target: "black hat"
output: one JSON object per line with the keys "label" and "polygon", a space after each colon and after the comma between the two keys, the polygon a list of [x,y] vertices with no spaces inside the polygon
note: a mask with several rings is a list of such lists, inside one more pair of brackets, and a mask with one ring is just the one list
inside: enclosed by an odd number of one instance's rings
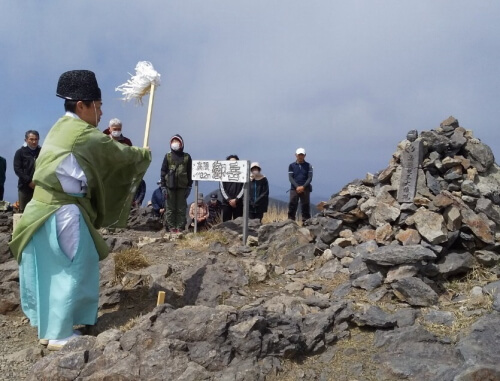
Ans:
{"label": "black hat", "polygon": [[210,197],[212,198],[210,199],[218,199],[218,198],[217,194],[213,193],[213,195],[212,193]]}
{"label": "black hat", "polygon": [[57,87],[56,95],[61,98],[70,100],[85,101],[101,100],[101,89],[100,91],[94,72],[87,70],[72,70],[64,73],[60,76]]}
{"label": "black hat", "polygon": [[228,156],[227,155],[226,160],[229,160],[234,159],[239,160],[239,158],[236,154],[232,154]]}

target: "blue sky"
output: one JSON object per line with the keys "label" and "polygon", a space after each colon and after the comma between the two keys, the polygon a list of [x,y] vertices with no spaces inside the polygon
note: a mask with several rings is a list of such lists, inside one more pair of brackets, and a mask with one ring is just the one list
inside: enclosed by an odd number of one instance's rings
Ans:
{"label": "blue sky", "polygon": [[[410,129],[431,130],[451,114],[500,156],[500,106],[500,3],[491,1],[336,1],[332,0],[302,1],[236,1],[232,0],[134,1],[119,0],[85,1],[52,0],[48,2],[0,0],[0,72],[2,76],[0,111],[0,155],[8,159],[6,200],[15,201],[17,180],[12,169],[12,157],[23,142],[24,132],[29,129],[39,129],[42,139],[63,112],[63,101],[54,96],[58,77],[64,70],[89,69],[95,72],[103,94],[103,116],[99,129],[104,129],[111,118],[117,117],[124,122],[124,133],[137,145],[142,145],[147,107],[122,102],[115,88],[126,81],[139,61],[149,60],[161,75],[162,83],[156,92],[150,139],[153,161],[146,175],[149,197],[155,187],[170,137],[178,132],[184,137],[187,152],[196,160],[217,160],[236,152],[242,160],[259,161],[270,182],[272,196],[286,199],[288,164],[293,161],[296,147],[304,147],[315,171],[313,183],[315,199],[326,199],[350,181],[385,168],[398,143]],[[201,188],[206,193],[217,184],[203,183]]]}

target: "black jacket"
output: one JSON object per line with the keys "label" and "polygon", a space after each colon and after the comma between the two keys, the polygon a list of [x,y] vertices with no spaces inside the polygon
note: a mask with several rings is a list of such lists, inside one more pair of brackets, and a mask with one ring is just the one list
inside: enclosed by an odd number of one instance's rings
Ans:
{"label": "black jacket", "polygon": [[39,155],[41,147],[39,145],[34,151],[25,145],[16,151],[14,158],[14,170],[16,174],[19,178],[18,183],[18,189],[25,189],[29,188],[29,185],[32,181],[35,169],[35,162]]}
{"label": "black jacket", "polygon": [[267,212],[268,207],[269,195],[269,186],[267,178],[264,176],[262,176],[258,179],[252,179],[250,182],[250,187],[249,192],[250,194],[249,209],[251,213],[263,213]]}
{"label": "black jacket", "polygon": [[230,199],[237,199],[237,203],[241,203],[244,193],[244,183],[228,182],[220,182],[220,190],[222,197],[222,205],[228,205]]}

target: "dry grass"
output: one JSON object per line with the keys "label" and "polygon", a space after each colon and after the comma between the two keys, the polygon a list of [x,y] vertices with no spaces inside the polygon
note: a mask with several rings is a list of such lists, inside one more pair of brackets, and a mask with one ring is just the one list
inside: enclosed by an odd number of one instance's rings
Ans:
{"label": "dry grass", "polygon": [[142,314],[132,318],[126,322],[126,323],[119,327],[117,328],[122,332],[126,332],[133,328],[142,318]]}
{"label": "dry grass", "polygon": [[[440,299],[439,308],[442,311],[450,312],[454,315],[454,320],[451,326],[429,323],[420,318],[418,320],[425,328],[437,336],[442,337],[447,337],[456,342],[460,336],[468,332],[472,324],[476,322],[481,316],[492,311],[493,295],[485,294],[478,298],[471,298],[470,295],[473,288],[477,286],[482,287],[488,283],[497,280],[497,276],[487,269],[480,267],[475,267],[468,273],[464,277],[452,280],[443,284],[446,290],[446,294]],[[430,309],[422,309],[422,313],[426,313]]]}
{"label": "dry grass", "polygon": [[122,251],[118,253],[114,256],[115,268],[115,279],[120,280],[127,273],[125,272],[136,270],[150,266],[150,264],[146,257],[137,249],[133,248]]}
{"label": "dry grass", "polygon": [[227,234],[220,230],[205,230],[207,231],[202,231],[195,234],[193,233],[188,233],[185,238],[176,242],[178,248],[183,249],[202,250],[208,248],[212,243],[219,242],[225,245],[229,243],[230,239]]}
{"label": "dry grass", "polygon": [[[334,351],[333,356],[326,356],[324,359],[322,355],[308,357],[301,361],[285,360],[283,364],[283,369],[276,375],[268,376],[268,381],[284,381],[308,379],[312,372],[317,377],[313,379],[320,379],[335,381],[340,379],[349,380],[379,381],[376,375],[379,365],[373,362],[372,357],[377,353],[377,349],[373,344],[375,332],[354,326],[350,331],[350,337],[336,342],[334,348],[329,350]],[[353,364],[359,365],[353,367]],[[305,373],[307,369],[309,374]]]}
{"label": "dry grass", "polygon": [[270,207],[269,207],[267,212],[263,215],[262,223],[265,224],[287,220],[288,216],[288,210],[285,208],[280,208],[274,205]]}

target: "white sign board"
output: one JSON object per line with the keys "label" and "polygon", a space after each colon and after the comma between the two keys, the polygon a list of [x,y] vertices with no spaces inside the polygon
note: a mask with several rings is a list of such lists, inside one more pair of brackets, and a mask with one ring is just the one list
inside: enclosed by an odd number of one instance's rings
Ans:
{"label": "white sign board", "polygon": [[249,170],[249,166],[248,161],[242,160],[235,161],[233,160],[222,161],[212,160],[192,160],[192,180],[203,181],[216,181],[244,183],[248,182]]}

